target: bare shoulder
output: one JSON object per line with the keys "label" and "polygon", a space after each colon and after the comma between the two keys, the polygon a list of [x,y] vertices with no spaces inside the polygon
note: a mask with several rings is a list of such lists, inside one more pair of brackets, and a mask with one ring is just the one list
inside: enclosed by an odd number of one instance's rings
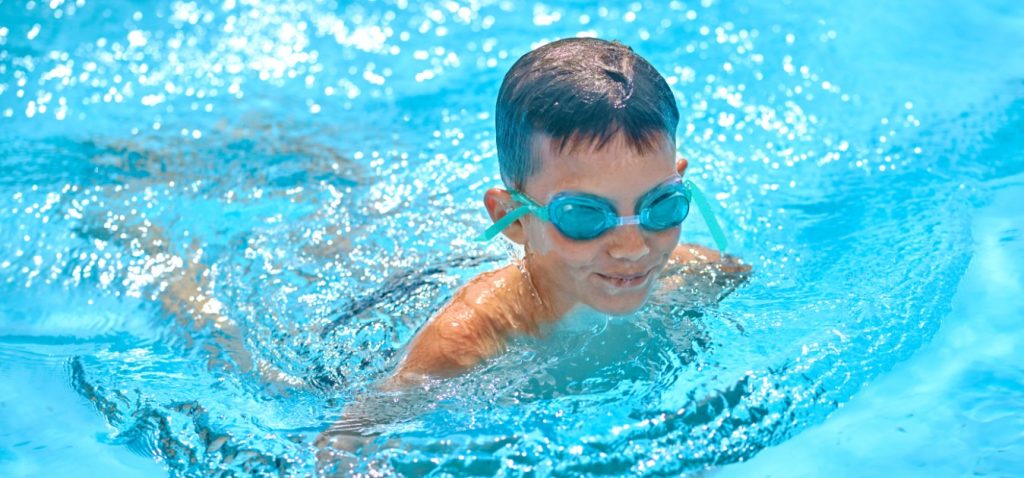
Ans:
{"label": "bare shoulder", "polygon": [[712,268],[721,273],[744,274],[744,280],[751,270],[751,266],[735,256],[723,255],[718,251],[696,244],[678,244],[674,250],[669,261],[669,268],[682,269],[687,272],[698,272]]}
{"label": "bare shoulder", "polygon": [[507,281],[515,278],[510,273],[509,266],[477,276],[459,290],[447,305],[425,324],[414,338],[392,381],[397,386],[414,381],[423,376],[451,376],[471,368],[483,360],[500,352],[504,347],[507,328],[500,315],[503,290]]}
{"label": "bare shoulder", "polygon": [[678,244],[673,252],[669,262],[673,265],[683,264],[691,262],[701,262],[705,263],[712,262],[718,262],[722,256],[718,252],[703,246],[695,244]]}
{"label": "bare shoulder", "polygon": [[751,275],[752,267],[734,256],[726,255],[699,245],[689,244],[681,244],[676,247],[660,278],[661,286],[655,296],[657,300],[694,307],[718,303],[746,281]]}

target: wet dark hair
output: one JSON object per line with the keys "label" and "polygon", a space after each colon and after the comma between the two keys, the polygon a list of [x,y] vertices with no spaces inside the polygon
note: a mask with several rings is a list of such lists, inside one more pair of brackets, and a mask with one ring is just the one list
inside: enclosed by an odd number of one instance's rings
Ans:
{"label": "wet dark hair", "polygon": [[521,189],[527,179],[539,169],[532,147],[534,132],[541,132],[553,138],[560,152],[569,147],[589,146],[600,149],[621,132],[632,147],[642,155],[658,149],[666,139],[674,146],[679,114],[674,97],[666,81],[654,67],[630,48],[618,42],[589,38],[568,38],[549,43],[522,56],[507,73],[499,91],[496,108],[496,124],[497,146],[501,177],[507,187]]}

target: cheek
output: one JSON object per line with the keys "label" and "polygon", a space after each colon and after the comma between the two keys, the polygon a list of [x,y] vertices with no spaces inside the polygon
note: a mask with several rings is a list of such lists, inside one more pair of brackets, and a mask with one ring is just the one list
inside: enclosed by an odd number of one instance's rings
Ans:
{"label": "cheek", "polygon": [[599,241],[576,241],[566,238],[550,223],[539,221],[532,221],[528,229],[529,244],[533,252],[561,265],[576,269],[587,267],[592,264],[599,251]]}
{"label": "cheek", "polygon": [[541,255],[547,255],[556,248],[553,242],[553,233],[558,233],[549,225],[542,221],[529,217],[524,225],[527,237],[527,245],[532,252]]}
{"label": "cheek", "polygon": [[554,235],[552,241],[558,254],[567,265],[574,268],[584,268],[589,267],[593,264],[601,249],[598,241],[576,241],[568,239],[563,236],[556,231],[552,231]]}
{"label": "cheek", "polygon": [[681,228],[678,226],[667,230],[658,232],[650,236],[649,242],[652,253],[659,255],[670,255],[678,244],[680,237]]}

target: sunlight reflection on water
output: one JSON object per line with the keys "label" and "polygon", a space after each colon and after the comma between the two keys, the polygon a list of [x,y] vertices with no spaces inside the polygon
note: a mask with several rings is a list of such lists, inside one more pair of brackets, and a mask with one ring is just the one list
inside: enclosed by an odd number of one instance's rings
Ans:
{"label": "sunlight reflection on water", "polygon": [[[437,385],[413,410],[377,427],[376,449],[361,458],[366,466],[406,472],[676,473],[743,460],[821,420],[865,383],[913,353],[936,332],[971,253],[969,220],[980,180],[1019,171],[1019,162],[999,161],[1020,110],[1019,64],[1007,59],[984,75],[911,54],[908,45],[954,49],[956,40],[911,29],[885,30],[887,43],[873,38],[874,26],[921,14],[919,6],[864,8],[810,4],[801,14],[752,4],[633,3],[625,7],[516,6],[506,1],[371,4],[156,1],[148,6],[58,1],[0,4],[0,120],[3,124],[0,185],[2,354],[12,354],[14,338],[61,358],[63,375],[110,423],[105,439],[161,461],[174,473],[284,471],[301,476],[313,468],[311,441],[358,394],[386,372],[416,329],[472,275],[506,262],[512,253],[505,245],[472,246],[468,239],[485,225],[478,197],[497,180],[492,107],[501,75],[517,56],[549,39],[578,34],[620,38],[663,71],[681,103],[680,150],[693,164],[687,174],[712,193],[736,250],[758,273],[719,306],[693,305],[685,293],[661,293],[633,320],[614,320],[592,335],[556,330],[551,341],[523,341],[475,373]],[[928,22],[988,32],[990,44],[960,53],[965,62],[990,63],[997,45],[1019,36],[1008,17],[985,6],[964,6],[963,12],[931,15]],[[684,240],[708,243],[711,237],[695,222],[684,225]],[[200,292],[184,304],[164,299],[183,284]],[[276,383],[262,382],[259,371],[277,373]],[[968,86],[953,91],[933,76]],[[73,337],[75,344],[53,345],[54,337]]]}

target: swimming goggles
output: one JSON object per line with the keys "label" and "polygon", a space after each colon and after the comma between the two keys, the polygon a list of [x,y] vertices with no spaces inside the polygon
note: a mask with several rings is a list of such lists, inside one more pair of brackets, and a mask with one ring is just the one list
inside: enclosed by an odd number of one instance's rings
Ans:
{"label": "swimming goggles", "polygon": [[591,194],[576,192],[563,192],[556,194],[545,207],[521,192],[514,190],[509,191],[512,198],[523,204],[507,214],[477,237],[475,241],[488,241],[521,217],[531,212],[542,220],[550,222],[567,238],[582,241],[595,239],[614,228],[629,225],[638,225],[648,231],[661,231],[680,225],[687,216],[691,200],[696,203],[720,251],[727,248],[726,238],[712,212],[705,196],[693,183],[675,176],[643,195],[637,202],[635,208],[638,214],[631,216],[619,216],[612,202],[605,198]]}

